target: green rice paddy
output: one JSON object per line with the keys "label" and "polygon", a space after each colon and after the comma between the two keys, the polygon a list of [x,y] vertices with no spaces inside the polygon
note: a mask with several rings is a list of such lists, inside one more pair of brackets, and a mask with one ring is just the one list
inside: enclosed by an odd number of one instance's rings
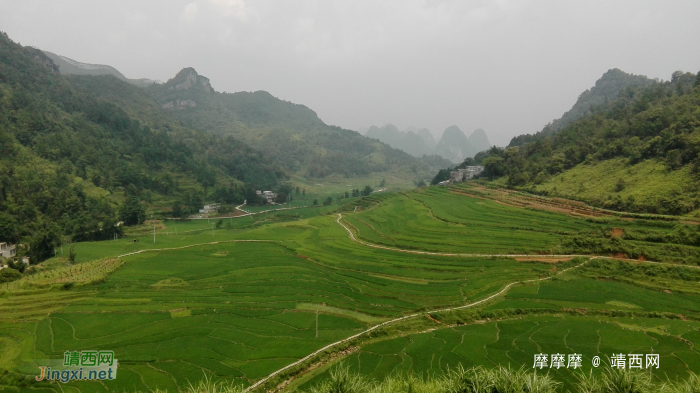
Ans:
{"label": "green rice paddy", "polygon": [[[175,391],[207,375],[248,385],[324,346],[360,332],[377,323],[420,311],[465,305],[498,292],[511,282],[556,276],[558,266],[548,263],[520,262],[507,258],[470,258],[414,254],[367,247],[351,240],[330,212],[338,205],[224,220],[219,230],[205,220],[164,222],[153,243],[152,233],[111,241],[75,244],[78,264],[44,272],[45,276],[27,277],[0,290],[0,370],[11,370],[0,378],[7,391],[61,391],[56,384],[21,382],[16,378],[37,375],[40,359],[60,359],[66,350],[114,350],[120,365],[117,379],[103,383],[85,382],[62,384],[63,391],[150,391],[159,388]],[[670,376],[681,376],[696,357],[700,296],[694,291],[666,293],[653,286],[596,277],[589,269],[581,269],[535,285],[515,286],[503,296],[482,306],[478,312],[493,314],[495,320],[451,326],[464,313],[434,314],[436,321],[425,318],[359,344],[361,348],[344,359],[357,371],[379,377],[396,372],[435,373],[461,361],[466,365],[528,365],[536,348],[558,352],[578,350],[588,356],[633,348],[615,337],[647,337],[638,343],[639,351],[651,347],[664,356],[664,371]],[[449,253],[536,254],[556,249],[564,237],[582,233],[600,233],[602,225],[669,232],[669,226],[625,220],[606,224],[551,212],[522,209],[457,194],[445,188],[430,188],[409,192],[382,195],[374,207],[342,216],[363,241],[399,248]],[[307,385],[324,377],[327,366],[299,379],[294,386]],[[610,311],[643,312],[645,317],[613,316]],[[102,266],[98,261],[118,257],[119,265]],[[687,320],[668,319],[668,313],[688,316]],[[598,345],[594,349],[589,342],[595,332]],[[588,313],[571,314],[571,309],[586,309]],[[653,339],[667,346],[653,347]],[[673,275],[663,285],[679,280]],[[525,310],[514,318],[515,309]]]}

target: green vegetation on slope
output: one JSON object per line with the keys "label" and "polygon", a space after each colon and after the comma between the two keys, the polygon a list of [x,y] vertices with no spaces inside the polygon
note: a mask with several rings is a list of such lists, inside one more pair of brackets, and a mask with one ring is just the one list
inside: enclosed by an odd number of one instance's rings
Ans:
{"label": "green vegetation on slope", "polygon": [[[431,187],[391,196],[387,201],[381,196],[371,196],[368,200],[376,200],[379,205],[367,211],[351,214],[344,214],[344,220],[356,231],[359,238],[375,244],[398,248],[450,253],[477,254],[495,253],[506,254],[590,254],[611,255],[622,254],[630,258],[645,258],[660,261],[681,262],[695,265],[700,262],[700,250],[697,246],[700,234],[697,226],[671,221],[629,220],[615,217],[583,218],[539,210],[524,209],[485,199],[467,198],[461,192],[471,192],[469,185],[465,183],[455,187]],[[622,236],[612,236],[615,228],[621,232]]]}
{"label": "green vegetation on slope", "polygon": [[580,94],[572,109],[563,114],[562,117],[545,126],[543,130],[535,134],[527,134],[518,136],[512,139],[509,146],[519,146],[556,133],[566,126],[606,105],[611,101],[617,99],[620,92],[630,87],[645,87],[655,82],[651,79],[641,75],[628,74],[618,69],[610,69],[598,80],[592,88],[587,90]]}
{"label": "green vegetation on slope", "polygon": [[266,158],[300,175],[313,178],[322,178],[332,174],[339,174],[349,177],[366,175],[371,173],[398,170],[410,168],[417,173],[427,173],[429,166],[408,154],[371,139],[364,137],[357,132],[327,125],[309,108],[281,100],[264,91],[250,92],[222,93],[214,91],[207,78],[200,75],[192,68],[185,68],[165,84],[151,86],[146,90],[165,108],[171,111],[173,115],[187,125],[219,135],[231,135],[262,151]]}
{"label": "green vegetation on slope", "polygon": [[182,199],[189,210],[201,208],[202,190],[223,187],[229,203],[255,199],[253,186],[272,187],[285,176],[279,167],[266,162],[259,153],[230,137],[222,138],[182,127],[139,89],[109,76],[76,76],[65,78],[58,75],[56,66],[40,51],[15,44],[4,34],[0,34],[0,241],[13,243],[22,242],[30,247],[19,250],[28,253],[34,264],[54,254],[54,249],[60,242],[109,239],[122,230],[114,224],[120,219],[130,225],[129,220],[116,216],[123,201],[133,199],[131,209],[137,211],[137,221],[143,222],[141,200],[151,202],[161,196]]}
{"label": "green vegetation on slope", "polygon": [[478,158],[486,168],[483,176],[491,179],[500,178],[502,184],[539,193],[582,200],[596,206],[617,210],[664,214],[688,214],[700,208],[700,180],[700,77],[689,73],[675,72],[671,81],[665,82],[656,81],[643,87],[631,86],[621,91],[616,99],[592,108],[591,113],[553,133],[539,133],[536,138],[525,138],[529,143],[504,149],[492,148],[487,156]]}

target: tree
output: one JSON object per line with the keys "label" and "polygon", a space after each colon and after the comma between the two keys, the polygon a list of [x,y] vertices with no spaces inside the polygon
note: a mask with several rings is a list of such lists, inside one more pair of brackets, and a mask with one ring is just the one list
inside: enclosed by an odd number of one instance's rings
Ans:
{"label": "tree", "polygon": [[502,176],[504,173],[505,165],[504,160],[501,156],[492,155],[484,159],[482,163],[485,168],[485,170],[489,176],[493,178]]}
{"label": "tree", "polygon": [[416,183],[416,187],[425,187],[426,185],[425,181],[421,179],[417,182]]}
{"label": "tree", "polygon": [[204,199],[206,200],[208,188],[212,187],[216,185],[216,172],[212,169],[205,169],[198,174],[197,179],[204,188]]}
{"label": "tree", "polygon": [[172,208],[172,217],[177,218],[182,218],[185,214],[182,204],[181,200],[177,200],[173,203]]}
{"label": "tree", "polygon": [[41,220],[33,227],[33,235],[29,240],[29,250],[28,254],[32,264],[36,264],[54,255],[55,249],[60,243],[60,231],[57,225],[51,222],[45,220]]}
{"label": "tree", "polygon": [[281,192],[277,194],[275,198],[275,202],[279,204],[283,204],[287,202],[287,194],[283,192]]}
{"label": "tree", "polygon": [[385,187],[386,183],[385,179],[383,178],[382,178],[379,184],[379,187],[383,187],[381,188]]}
{"label": "tree", "polygon": [[333,200],[332,201],[332,197],[329,196],[323,203],[324,206],[328,206],[328,205],[332,204]]}
{"label": "tree", "polygon": [[75,263],[77,255],[75,251],[75,246],[73,245],[71,245],[69,251],[69,258],[68,258],[70,263]]}
{"label": "tree", "polygon": [[344,196],[345,198],[349,198],[349,193],[346,191],[345,190]]}
{"label": "tree", "polygon": [[431,181],[430,185],[436,185],[446,180],[449,180],[451,175],[451,168],[446,168],[448,169],[443,169],[439,170],[437,174],[435,176]]}
{"label": "tree", "polygon": [[700,86],[700,71],[699,71],[696,77],[695,83],[695,87],[696,87]]}
{"label": "tree", "polygon": [[313,199],[313,203],[312,204],[313,206],[317,206],[318,205],[318,201],[317,199]]}
{"label": "tree", "polygon": [[18,242],[20,235],[20,230],[19,225],[16,219],[10,215],[4,212],[0,212],[0,241],[14,243]]}
{"label": "tree", "polygon": [[303,189],[302,192],[302,196],[306,197],[305,196],[305,189]]}
{"label": "tree", "polygon": [[141,224],[145,221],[146,215],[146,209],[145,207],[136,196],[130,195],[122,206],[119,212],[119,216],[120,220],[124,222],[125,225],[136,225]]}
{"label": "tree", "polygon": [[364,189],[361,191],[361,195],[363,196],[367,196],[371,194],[373,191],[372,187],[371,187],[368,185],[366,185]]}
{"label": "tree", "polygon": [[297,186],[295,189],[295,194],[297,197],[300,193],[300,188]]}

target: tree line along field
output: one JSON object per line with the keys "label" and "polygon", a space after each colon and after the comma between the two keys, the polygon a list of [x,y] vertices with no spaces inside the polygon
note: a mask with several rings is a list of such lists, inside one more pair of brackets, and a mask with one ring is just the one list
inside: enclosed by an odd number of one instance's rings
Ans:
{"label": "tree line along field", "polygon": [[[559,265],[502,258],[423,255],[367,247],[351,240],[335,214],[323,215],[330,207],[231,219],[228,226],[213,229],[206,220],[165,223],[166,228],[157,229],[155,245],[151,237],[76,244],[79,264],[72,271],[99,258],[111,258],[145,249],[149,251],[118,258],[124,265],[95,283],[63,290],[55,285],[34,286],[24,281],[0,298],[0,368],[34,376],[38,365],[34,359],[60,358],[65,350],[112,349],[120,363],[118,379],[102,384],[83,382],[64,385],[65,391],[181,389],[206,374],[247,385],[325,345],[357,333],[377,323],[417,311],[464,305],[489,296],[516,281],[556,276],[557,268],[575,264],[569,261]],[[591,263],[540,285],[516,286],[478,312],[493,313],[493,318],[509,319],[517,308],[525,315],[513,321],[496,321],[435,330],[434,334],[448,335],[463,329],[466,345],[483,345],[467,331],[508,323],[535,331],[537,324],[603,324],[620,336],[632,331],[686,339],[685,358],[697,353],[694,349],[698,298],[688,280],[700,281],[692,273],[656,272],[654,278],[641,271],[623,275],[628,279],[622,283],[603,269],[609,263]],[[342,214],[364,241],[408,249],[466,253],[541,253],[557,247],[562,238],[578,231],[604,231],[606,225],[556,213],[521,209],[432,188],[405,193],[383,195],[361,212]],[[442,324],[423,317],[382,333],[386,345],[396,347],[390,360],[377,362],[380,372],[357,366],[359,371],[379,376],[402,370],[422,373],[440,370],[463,357],[473,364],[502,363],[506,357],[465,356],[450,339],[428,356],[428,348],[409,350],[391,341],[423,336],[414,333],[453,324],[461,316],[434,314]],[[685,314],[688,318],[683,329],[637,328],[642,320],[603,314],[608,311],[635,312],[653,322],[680,323],[667,315]],[[670,227],[639,220],[614,222],[614,226],[671,232]],[[520,365],[532,347],[514,347],[513,365]],[[347,358],[349,363],[374,356],[365,346]],[[669,375],[683,375],[682,362],[667,362]],[[589,314],[564,316],[572,308],[589,310]],[[298,383],[312,383],[325,375],[320,373]],[[628,350],[612,339],[609,349]],[[577,340],[568,335],[566,345],[575,345]],[[315,327],[316,309],[319,313],[318,338]],[[675,289],[672,295],[661,291],[669,286]],[[57,386],[46,384],[43,388],[56,392]],[[18,376],[3,376],[3,383]],[[656,311],[662,317],[643,314]],[[384,236],[398,238],[390,243]],[[526,235],[527,243],[516,240]]]}

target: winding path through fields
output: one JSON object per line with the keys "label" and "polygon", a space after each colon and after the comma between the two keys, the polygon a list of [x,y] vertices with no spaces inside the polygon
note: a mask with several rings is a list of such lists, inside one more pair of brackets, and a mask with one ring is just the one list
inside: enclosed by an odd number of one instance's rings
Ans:
{"label": "winding path through fields", "polygon": [[[327,345],[296,361],[272,373],[249,387],[242,392],[245,393],[255,389],[281,373],[305,362],[323,352],[334,347],[353,340],[384,326],[405,320],[417,317],[436,313],[452,311],[462,309],[470,308],[489,301],[503,294],[516,284],[534,282],[548,280],[555,276],[579,267],[591,260],[604,257],[585,255],[549,255],[543,257],[588,257],[589,259],[575,266],[570,267],[560,271],[555,275],[543,278],[517,281],[508,284],[500,291],[484,299],[465,305],[415,313],[407,315],[383,322],[354,335]],[[528,254],[459,254],[441,253],[402,249],[387,247],[365,242],[356,238],[352,231],[341,222],[342,214],[338,214],[336,222],[346,230],[351,240],[365,246],[399,252],[428,255],[463,257],[518,257],[533,256]]]}
{"label": "winding path through fields", "polygon": [[[425,316],[436,313],[452,311],[474,307],[489,301],[505,293],[514,285],[547,280],[582,266],[591,260],[609,257],[590,255],[543,255],[521,254],[479,254],[457,253],[443,253],[395,248],[369,243],[359,239],[355,235],[348,227],[341,222],[343,214],[338,214],[337,223],[346,230],[351,240],[364,246],[398,252],[415,254],[470,258],[479,257],[531,257],[535,256],[543,258],[564,258],[585,257],[589,259],[577,265],[562,270],[551,276],[537,279],[515,281],[505,285],[503,289],[481,300],[465,305],[421,312],[410,314],[380,323],[354,335],[327,345],[292,363],[277,370],[245,389],[243,393],[249,392],[259,387],[276,376],[311,359],[329,349],[351,341],[366,334],[385,326],[416,317]],[[229,240],[195,244],[179,247],[155,249],[145,249],[117,256],[119,258],[151,251],[165,251],[189,248],[204,245],[240,242],[268,242],[275,243],[275,240]],[[673,264],[644,261],[649,263],[669,265]],[[700,267],[681,265],[685,267],[700,268]],[[636,260],[627,260],[637,262]]]}

